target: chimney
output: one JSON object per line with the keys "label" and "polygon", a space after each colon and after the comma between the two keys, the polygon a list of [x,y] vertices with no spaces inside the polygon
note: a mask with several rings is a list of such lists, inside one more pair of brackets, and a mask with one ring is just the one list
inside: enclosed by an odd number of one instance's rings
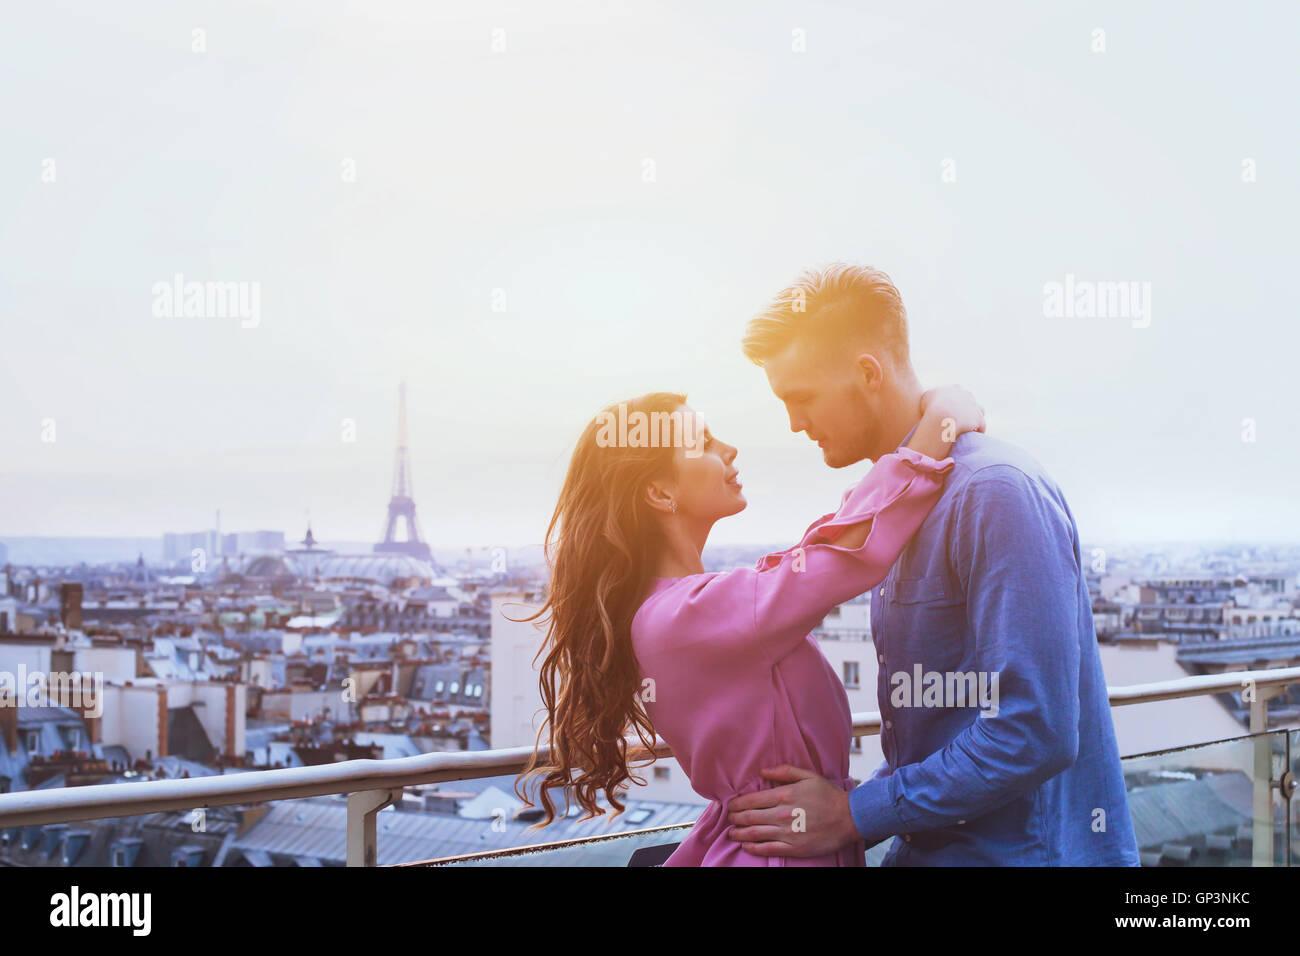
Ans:
{"label": "chimney", "polygon": [[18,708],[14,706],[0,706],[0,730],[7,753],[11,755],[15,754],[17,750],[17,724]]}
{"label": "chimney", "polygon": [[66,629],[80,629],[82,625],[82,612],[83,586],[81,582],[62,582],[60,586],[60,609],[61,621]]}

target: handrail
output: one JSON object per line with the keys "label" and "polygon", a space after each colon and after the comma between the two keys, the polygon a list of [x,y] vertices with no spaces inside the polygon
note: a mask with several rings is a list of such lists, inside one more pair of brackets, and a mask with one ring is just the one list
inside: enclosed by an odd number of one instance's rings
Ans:
{"label": "handrail", "polygon": [[[439,752],[401,758],[352,760],[317,766],[234,772],[204,777],[96,785],[0,794],[0,828],[138,815],[156,812],[372,791],[396,791],[408,786],[522,773],[534,748],[526,747],[472,752]],[[1170,681],[1108,688],[1112,707],[1253,688],[1262,691],[1300,683],[1300,667],[1185,677]],[[853,714],[853,736],[878,735],[882,719],[877,711]],[[654,753],[660,757],[671,757],[671,748],[659,738]]]}

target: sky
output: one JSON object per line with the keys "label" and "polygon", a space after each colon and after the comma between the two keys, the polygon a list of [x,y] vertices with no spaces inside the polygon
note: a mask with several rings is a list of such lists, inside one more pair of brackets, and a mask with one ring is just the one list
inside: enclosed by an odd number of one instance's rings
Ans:
{"label": "sky", "polygon": [[[377,540],[391,487],[398,382],[408,381],[412,476],[422,530],[436,548],[539,543],[577,434],[602,405],[655,389],[682,390],[719,436],[735,446],[750,508],[714,528],[715,544],[794,541],[868,466],[829,470],[738,348],[745,322],[804,268],[845,260],[885,269],[908,308],[914,364],[924,384],[963,383],[985,405],[989,432],[1028,449],[1061,484],[1085,540],[1294,540],[1300,536],[1295,378],[1300,333],[1292,290],[1297,250],[1297,7],[1281,3],[998,3],[993,5],[804,3],[169,2],[24,4],[7,13],[0,50],[0,536],[143,536],[211,527],[218,508],[224,530],[280,529],[296,540],[309,517],[320,540]],[[182,280],[239,283],[258,294],[258,315],[169,313],[157,288]],[[1045,290],[1071,282],[1136,282],[1144,314],[1053,314]]]}

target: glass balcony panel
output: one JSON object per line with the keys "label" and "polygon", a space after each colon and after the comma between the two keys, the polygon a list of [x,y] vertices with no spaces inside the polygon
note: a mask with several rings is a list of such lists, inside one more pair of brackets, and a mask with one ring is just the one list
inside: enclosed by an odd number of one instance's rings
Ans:
{"label": "glass balcony panel", "polygon": [[[1144,866],[1185,866],[1202,867],[1286,865],[1288,844],[1286,804],[1277,788],[1269,785],[1287,768],[1288,732],[1279,731],[1126,758],[1122,761],[1131,812]],[[1257,856],[1256,847],[1259,840],[1267,841]]]}

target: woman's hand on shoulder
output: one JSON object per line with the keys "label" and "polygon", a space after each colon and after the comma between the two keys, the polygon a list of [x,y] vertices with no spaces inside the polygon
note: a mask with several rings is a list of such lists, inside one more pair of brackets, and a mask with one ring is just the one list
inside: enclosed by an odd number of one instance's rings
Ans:
{"label": "woman's hand on shoulder", "polygon": [[984,411],[970,391],[959,385],[946,385],[927,390],[921,397],[921,408],[923,419],[929,419],[929,423],[942,431],[946,440],[955,440],[956,436],[971,431],[984,432],[986,427]]}

